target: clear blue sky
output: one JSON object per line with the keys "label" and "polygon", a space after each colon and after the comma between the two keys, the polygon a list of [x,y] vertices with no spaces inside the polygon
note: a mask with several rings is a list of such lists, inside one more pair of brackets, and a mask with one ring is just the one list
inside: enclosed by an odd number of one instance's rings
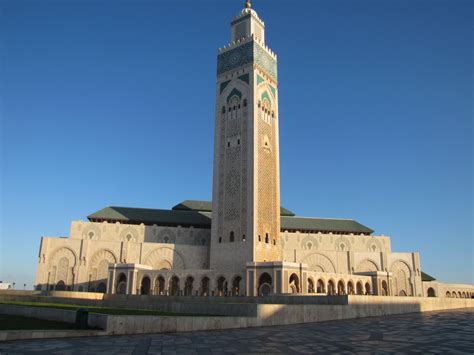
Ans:
{"label": "clear blue sky", "polygon": [[[41,236],[68,236],[70,223],[108,205],[157,208],[168,208],[184,199],[211,199],[216,50],[229,41],[230,20],[241,10],[244,0],[117,1],[107,0],[0,0],[1,66],[0,78],[1,120],[1,197],[0,280],[33,285]],[[473,2],[468,0],[308,0],[304,1],[252,0],[253,5],[267,25],[267,43],[279,56],[281,191],[282,205],[304,216],[352,218],[392,238],[393,251],[421,251],[422,269],[443,281],[473,283]]]}

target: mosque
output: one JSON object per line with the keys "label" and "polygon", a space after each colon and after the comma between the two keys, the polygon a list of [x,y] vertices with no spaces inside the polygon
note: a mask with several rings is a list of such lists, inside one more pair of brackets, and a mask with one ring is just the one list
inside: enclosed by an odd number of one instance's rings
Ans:
{"label": "mosque", "polygon": [[231,21],[231,43],[218,50],[217,65],[214,157],[212,201],[184,201],[169,209],[145,209],[110,206],[89,215],[86,221],[72,221],[69,237],[42,237],[35,286],[40,290],[66,290],[115,294],[143,294],[169,296],[256,296],[274,294],[334,295],[339,294],[450,297],[473,297],[474,289],[471,285],[452,285],[440,283],[421,271],[420,256],[418,252],[392,252],[390,237],[375,235],[372,229],[354,220],[298,217],[292,211],[280,206],[278,77],[277,56],[265,43],[265,24],[247,1],[244,9]]}

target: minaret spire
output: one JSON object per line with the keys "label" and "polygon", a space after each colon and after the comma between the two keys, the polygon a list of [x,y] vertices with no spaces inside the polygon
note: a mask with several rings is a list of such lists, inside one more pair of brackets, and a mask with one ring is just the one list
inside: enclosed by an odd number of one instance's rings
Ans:
{"label": "minaret spire", "polygon": [[250,0],[246,0],[245,7],[246,9],[250,9],[251,7],[251,5]]}

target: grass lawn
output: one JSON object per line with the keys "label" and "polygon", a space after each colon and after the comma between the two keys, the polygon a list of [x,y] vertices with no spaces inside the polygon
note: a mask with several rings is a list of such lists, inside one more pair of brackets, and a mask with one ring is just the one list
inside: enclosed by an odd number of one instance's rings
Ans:
{"label": "grass lawn", "polygon": [[160,316],[209,316],[207,315],[190,314],[180,313],[176,313],[166,312],[158,310],[150,310],[128,309],[110,308],[94,306],[86,306],[70,304],[49,303],[39,302],[10,301],[9,301],[0,301],[0,304],[35,307],[50,308],[74,311],[78,309],[88,309],[89,312],[113,315],[137,315]]}
{"label": "grass lawn", "polygon": [[0,314],[0,331],[9,330],[57,330],[74,329],[74,324],[71,324],[53,321],[30,318],[20,316],[8,315]]}

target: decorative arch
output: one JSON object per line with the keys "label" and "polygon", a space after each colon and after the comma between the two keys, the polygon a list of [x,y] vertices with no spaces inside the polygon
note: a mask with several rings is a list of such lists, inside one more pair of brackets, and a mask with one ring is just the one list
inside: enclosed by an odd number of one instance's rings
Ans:
{"label": "decorative arch", "polygon": [[301,249],[308,250],[317,250],[319,245],[317,240],[315,236],[311,235],[306,235],[302,240],[300,244]]}
{"label": "decorative arch", "polygon": [[160,243],[175,243],[176,241],[176,237],[175,233],[172,229],[168,228],[164,228],[158,233],[157,240]]}
{"label": "decorative arch", "polygon": [[150,252],[145,258],[144,264],[152,267],[155,269],[174,269],[178,270],[185,269],[185,265],[184,260],[180,254],[172,248],[164,247],[160,247]]}
{"label": "decorative arch", "polygon": [[130,226],[126,226],[128,227],[123,228],[119,236],[119,240],[127,242],[137,242],[139,238],[139,234],[136,227]]}
{"label": "decorative arch", "polygon": [[314,253],[305,257],[302,261],[302,263],[306,263],[307,264],[310,271],[319,271],[329,273],[336,273],[336,270],[334,265],[330,259],[326,256],[322,254],[318,253]]}
{"label": "decorative arch", "polygon": [[336,238],[334,242],[336,252],[337,251],[350,251],[351,247],[351,244],[348,238],[341,236],[337,238]]}
{"label": "decorative arch", "polygon": [[91,281],[104,280],[108,278],[108,268],[109,264],[113,264],[117,263],[117,258],[112,251],[106,249],[102,249],[95,252],[90,260],[89,265],[89,269],[88,273],[91,277]]}
{"label": "decorative arch", "polygon": [[60,259],[64,257],[68,259],[69,263],[69,267],[74,267],[76,266],[77,258],[76,253],[71,249],[67,247],[58,247],[51,255],[51,257],[49,263],[50,267],[54,265],[57,265]]}
{"label": "decorative arch", "polygon": [[234,87],[227,97],[227,103],[231,103],[229,102],[234,98],[232,97],[237,97],[239,101],[242,99],[242,92],[237,89]]}
{"label": "decorative arch", "polygon": [[367,251],[372,252],[380,252],[383,250],[381,242],[376,238],[375,237],[371,237],[366,243],[366,247]]}
{"label": "decorative arch", "polygon": [[412,294],[412,287],[409,279],[411,278],[412,272],[411,268],[409,267],[407,263],[401,260],[397,260],[391,264],[390,269],[392,273],[393,284],[393,294],[398,295],[402,293],[402,290],[406,295],[411,296]]}
{"label": "decorative arch", "polygon": [[88,223],[84,229],[83,230],[82,235],[83,239],[92,240],[99,240],[101,237],[101,231],[99,226],[93,223]]}
{"label": "decorative arch", "polygon": [[356,272],[370,272],[379,271],[380,269],[377,263],[374,261],[370,259],[365,259],[360,262],[359,263],[356,268]]}

